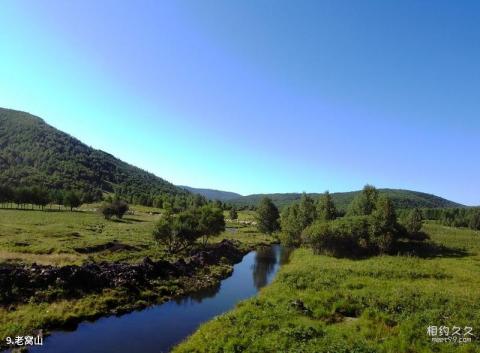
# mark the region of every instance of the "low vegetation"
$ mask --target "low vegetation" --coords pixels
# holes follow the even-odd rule
[[[461,228],[452,228],[429,222],[421,228],[431,239],[421,243],[416,247],[410,247],[401,254],[378,256],[355,260],[314,254],[313,249],[303,248],[295,250],[288,264],[283,266],[273,283],[261,291],[259,296],[239,304],[236,309],[205,324],[191,337],[174,349],[174,353],[189,352],[205,353],[256,352],[298,352],[373,353],[480,352],[480,343],[478,339],[480,323],[480,280],[478,274],[478,264],[480,260],[480,232]],[[428,331],[429,326],[462,328],[459,338],[471,338],[471,343],[433,343]],[[465,327],[473,327],[473,336],[465,335]]]

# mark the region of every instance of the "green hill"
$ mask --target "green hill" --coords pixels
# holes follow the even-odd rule
[[[238,198],[243,196],[239,194],[232,192],[211,189],[195,188],[187,186],[181,186],[179,185],[178,187],[185,189],[190,192],[193,193],[203,196],[209,200],[218,200],[223,202],[226,201]]]
[[[77,190],[94,195],[94,199],[100,197],[102,193],[117,191],[123,195],[138,197],[162,194],[187,194],[188,192],[150,173],[126,163],[105,152],[91,148],[73,137],[54,128],[46,123],[42,119],[24,112],[0,108],[0,185],[6,185],[11,187],[26,186],[41,186],[51,189]]]
[[[445,199],[434,195],[414,191],[397,189],[379,189],[379,193],[388,195],[392,199],[396,207],[401,208],[412,208],[416,207],[429,208],[464,207],[463,205]],[[265,196],[270,197],[277,206],[281,208],[299,200],[302,194],[298,193],[277,193],[275,194],[255,194],[229,200],[228,202],[238,207],[252,206],[256,206],[261,198]],[[332,196],[338,209],[342,210],[346,210],[347,206],[360,191],[353,191],[351,192],[346,192],[332,193]],[[310,196],[315,197],[321,196],[317,193],[311,193]]]

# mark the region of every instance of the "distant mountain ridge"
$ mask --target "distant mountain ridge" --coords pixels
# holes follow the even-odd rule
[[[172,195],[189,193],[185,190],[176,186],[153,174],[124,162],[105,152],[90,147],[73,137],[49,125],[40,118],[24,112],[0,108],[0,183],[6,185],[14,187],[23,186],[43,186],[50,189],[71,189],[93,194],[98,198],[102,193],[117,191],[121,194],[139,198],[166,193]]]
[[[263,196],[269,196],[279,208],[301,199],[301,193],[256,194],[245,196],[232,192],[209,189],[194,188],[186,186],[176,186],[153,174],[124,162],[105,152],[91,148],[75,138],[49,125],[40,118],[24,112],[0,108],[0,184],[11,186],[43,186],[53,189],[71,189],[90,193],[100,197],[103,192],[117,192],[137,198],[142,198],[165,193],[172,195],[184,195],[190,192],[200,194],[211,200],[218,200],[238,206],[256,206]],[[464,207],[464,205],[433,195],[415,191],[395,189],[379,189],[381,193],[388,195],[399,208],[425,207],[432,208],[455,207]],[[344,210],[359,191],[331,193],[338,208]],[[319,193],[312,193],[311,196],[318,197]]]
[[[464,205],[455,202],[430,194],[415,191],[398,189],[379,189],[380,194],[384,194],[391,198],[397,208],[413,208],[417,207],[426,208],[465,207]],[[228,200],[229,203],[238,207],[253,206],[257,205],[261,198],[267,195],[279,207],[281,208],[299,200],[302,194],[300,193],[276,193],[272,194],[257,194],[249,195],[238,198]],[[353,198],[362,191],[352,191],[350,192],[337,192],[331,194],[338,209],[342,210],[346,210]],[[309,195],[315,198],[320,196],[320,193],[309,193]]]
[[[192,193],[199,194],[210,200],[218,200],[224,202],[229,200],[239,198],[243,196],[239,194],[232,192],[217,190],[213,189],[195,188],[187,186],[182,186],[178,185],[178,187],[185,189],[190,192]]]

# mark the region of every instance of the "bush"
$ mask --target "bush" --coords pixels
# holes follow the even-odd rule
[[[125,201],[120,200],[116,200],[112,202],[107,202],[103,203],[99,210],[105,218],[106,219],[111,219],[115,215],[118,219],[122,219],[125,213],[129,210],[129,206],[128,205]]]
[[[123,215],[129,210],[129,206],[128,205],[125,201],[120,200],[116,200],[112,203],[112,207],[114,211],[115,216],[119,219],[123,218]]]
[[[358,256],[364,254],[370,250],[371,243],[369,237],[369,226],[368,217],[361,216],[355,217],[346,217],[327,222],[325,221],[319,221],[306,228],[301,235],[304,243],[312,248],[315,253],[323,253],[335,256]]]
[[[302,240],[304,244],[312,248],[315,253],[323,253],[328,255],[337,256],[354,257],[392,252],[395,248],[398,240],[409,236],[404,227],[398,224],[394,224],[390,228],[385,225],[385,221],[374,215],[368,216],[356,216],[339,218],[332,221],[318,221],[305,229],[302,234]],[[423,233],[418,233],[419,236],[415,240],[424,240],[426,237],[419,237]]]
[[[103,203],[100,208],[99,211],[104,217],[106,219],[110,219],[114,216],[115,212],[114,211],[111,203]]]

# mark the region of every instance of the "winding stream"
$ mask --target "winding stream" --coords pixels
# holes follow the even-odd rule
[[[203,323],[218,315],[230,310],[240,301],[248,298],[256,294],[258,290],[271,282],[281,265],[288,261],[289,251],[279,245],[273,245],[251,252],[244,256],[241,262],[235,265],[233,275],[224,280],[215,288],[200,291],[188,296],[174,300],[142,310],[119,316],[111,316],[102,318],[93,322],[82,322],[74,332],[57,331],[44,340],[44,345],[36,347],[28,351],[34,352],[67,353],[94,353],[167,352],[174,346],[190,335]]]

